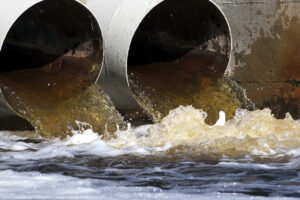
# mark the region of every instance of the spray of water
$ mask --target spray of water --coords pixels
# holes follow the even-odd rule
[[[112,146],[118,148],[122,148],[134,145],[145,147],[163,147],[167,145],[171,145],[169,153],[189,152],[196,155],[214,153],[220,155],[234,156],[243,155],[268,155],[277,154],[281,152],[285,153],[292,149],[299,150],[300,146],[300,122],[293,120],[288,113],[285,119],[279,120],[274,117],[269,109],[250,111],[238,109],[234,118],[228,121],[224,124],[220,123],[212,126],[205,123],[205,119],[207,115],[203,110],[196,109],[191,106],[181,106],[173,110],[160,122],[153,125],[145,126],[125,131],[116,131],[117,138],[107,141]]]

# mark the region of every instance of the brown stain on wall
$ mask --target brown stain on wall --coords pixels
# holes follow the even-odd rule
[[[260,37],[250,46],[251,53],[247,54],[243,52],[235,54],[236,62],[244,63],[244,66],[236,69],[234,73],[233,77],[242,87],[246,89],[249,98],[260,108],[267,107],[271,108],[276,117],[283,118],[288,111],[295,118],[300,118],[300,51],[300,19],[296,16],[289,18],[286,14],[286,9],[278,17],[274,25],[270,30],[273,36],[267,36],[261,31]]]

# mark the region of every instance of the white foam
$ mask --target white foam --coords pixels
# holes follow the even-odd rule
[[[265,164],[249,163],[232,162],[221,162],[216,165],[219,166],[230,168],[247,169],[275,169],[279,167],[277,167]]]
[[[0,137],[2,137],[2,141],[0,138],[0,148],[7,150],[4,152],[0,152],[0,161],[8,161],[12,159],[19,160],[35,160],[56,158],[61,157],[65,157],[72,158],[77,155],[94,155],[98,156],[105,157],[117,156],[126,154],[143,155],[147,155],[154,154],[160,151],[165,151],[171,147],[170,143],[160,147],[143,147],[139,146],[134,143],[128,144],[123,148],[116,148],[112,146],[107,142],[102,140],[101,136],[96,133],[92,131],[89,127],[87,130],[82,130],[73,133],[75,134],[63,141],[57,140],[57,139],[49,141],[45,140],[37,144],[27,143],[20,141],[26,138],[16,136],[11,133],[5,132],[0,132]],[[135,134],[144,134],[149,127],[150,126],[141,126],[143,127],[128,129],[126,133]]]
[[[224,126],[226,122],[226,113],[224,111],[220,111],[219,114],[219,118],[215,124],[214,126]]]
[[[76,145],[81,144],[90,143],[96,140],[100,140],[101,138],[98,133],[93,132],[93,130],[92,129],[88,129],[81,133],[77,133],[72,136],[67,138],[67,140],[63,143],[66,145]]]
[[[22,151],[27,150],[29,149],[34,150],[38,148],[35,144],[22,142],[21,140],[26,139],[26,138],[15,135],[13,132],[5,131],[0,131],[0,148],[9,151]]]

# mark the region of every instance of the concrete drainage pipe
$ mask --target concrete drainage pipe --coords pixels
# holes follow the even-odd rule
[[[100,72],[102,66],[103,52],[103,43],[100,29],[96,20],[88,9],[80,3],[72,0],[47,0],[43,1],[37,0],[1,0],[1,4],[0,11],[1,15],[0,22],[1,26],[0,33],[0,64],[1,68],[0,79],[1,92],[0,99],[0,125],[1,129],[21,129],[28,128],[29,124],[13,113],[16,112],[19,116],[24,117],[27,112],[23,105],[32,105],[36,107],[52,109],[51,107],[60,102],[73,97],[95,82]]]
[[[208,0],[144,0],[111,0],[108,5],[107,0],[88,0],[85,5],[92,11],[103,28],[103,34],[105,42],[105,65],[98,82],[110,96],[117,108],[125,113],[133,113],[133,117],[141,107],[145,108],[150,101],[151,106],[161,106],[165,101],[169,105],[168,109],[187,104],[194,104],[193,94],[197,93],[201,88],[223,76],[230,58],[231,44],[231,37],[227,20],[219,8],[212,2]],[[151,109],[146,110],[151,113]]]

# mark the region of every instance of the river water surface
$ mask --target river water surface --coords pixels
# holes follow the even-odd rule
[[[95,132],[92,127],[84,123],[77,121],[78,129],[73,131],[73,135],[63,139],[46,139],[31,132],[0,132],[0,199],[171,199],[295,199],[300,197],[300,122],[294,120],[288,115],[284,120],[276,120],[268,109],[252,111],[238,110],[234,118],[228,121],[222,126],[212,126],[205,123],[206,114],[202,111],[189,106],[181,106],[171,112],[158,123],[135,128],[128,125],[127,130],[118,130],[113,133],[113,137],[105,139]]]

